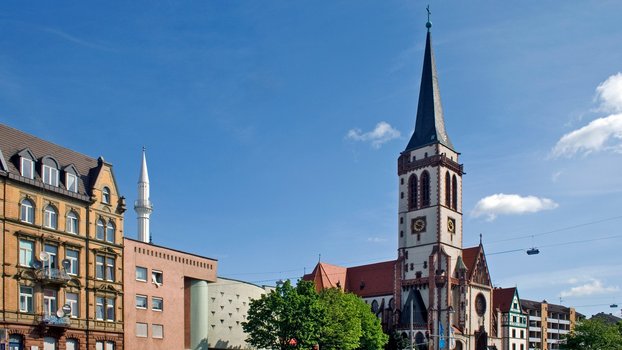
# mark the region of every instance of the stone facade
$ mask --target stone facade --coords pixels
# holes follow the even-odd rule
[[[2,270],[1,327],[7,330],[7,337],[15,348],[24,349],[35,346],[41,349],[123,349],[123,214],[125,210],[125,200],[118,192],[111,165],[102,158],[94,159],[0,124],[0,222],[3,263]]]

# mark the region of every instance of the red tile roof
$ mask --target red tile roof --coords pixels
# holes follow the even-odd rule
[[[464,248],[462,252],[462,256],[464,263],[466,266],[468,270],[468,276],[470,277],[474,270],[475,265],[480,252],[480,246],[477,246],[469,248]]]
[[[516,290],[515,286],[512,288],[497,288],[493,290],[493,300],[492,304],[494,309],[498,309],[502,312],[509,312]]]

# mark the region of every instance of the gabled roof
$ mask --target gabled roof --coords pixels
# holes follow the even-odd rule
[[[318,291],[325,288],[339,287],[345,291],[353,293],[361,297],[366,297],[382,295],[389,295],[393,293],[395,278],[395,268],[396,260],[389,261],[358,266],[348,268],[329,264],[322,262],[317,264],[312,273],[303,276],[303,280],[314,281]]]
[[[491,280],[489,271],[485,257],[484,250],[481,242],[477,247],[463,248],[462,254],[463,260],[468,270],[467,275],[469,281],[476,282],[482,284],[491,285]],[[475,277],[479,274],[486,281],[475,281]]]
[[[502,312],[509,312],[512,307],[512,303],[515,295],[516,295],[516,288],[515,287],[511,288],[495,288],[493,291],[493,300],[492,304],[494,309],[498,309]]]
[[[428,30],[426,38],[426,42],[418,105],[415,128],[414,132],[405,150],[409,151],[424,146],[436,143],[440,143],[452,149],[454,148],[445,130],[444,118],[437,73],[434,55],[431,43],[431,32]]]

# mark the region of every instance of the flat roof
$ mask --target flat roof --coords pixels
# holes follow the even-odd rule
[[[124,240],[129,240],[138,243],[145,244],[143,245],[159,248],[168,250],[183,254],[189,255],[200,258],[214,261],[218,261],[218,259],[216,259],[196,254],[179,250],[173,248],[162,246],[156,244],[150,243],[148,243],[134,239],[128,237],[124,237],[123,236]]]

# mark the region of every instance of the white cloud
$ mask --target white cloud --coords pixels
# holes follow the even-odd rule
[[[368,237],[367,240],[369,242],[375,243],[379,243],[386,242],[387,240],[386,238],[376,237]]]
[[[551,181],[555,183],[556,182],[558,181],[560,176],[562,175],[563,171],[558,171],[554,173],[551,176]]]
[[[505,194],[501,193],[485,197],[479,200],[471,214],[475,217],[486,216],[488,221],[494,220],[497,215],[513,215],[538,212],[544,210],[555,209],[559,205],[550,199],[533,196],[523,196],[515,194]]]
[[[592,279],[591,281],[582,285],[573,287],[568,290],[561,291],[561,297],[575,297],[588,296],[596,294],[603,294],[620,291],[620,288],[616,286],[609,286],[607,287],[603,285],[602,281],[596,279]]]
[[[599,111],[607,112],[612,114],[608,116],[595,119],[589,123],[587,125],[563,135],[554,147],[551,153],[553,157],[571,157],[581,152],[584,156],[594,152],[607,151],[622,154],[622,72],[611,76],[596,88],[596,100],[600,101]]]
[[[622,73],[618,73],[611,76],[596,88],[597,95],[597,99],[601,101],[600,110],[607,112],[616,113],[622,112]]]
[[[371,142],[372,147],[376,148],[380,148],[383,144],[393,139],[397,138],[401,135],[399,131],[395,129],[389,124],[381,120],[372,131],[367,132],[363,132],[359,129],[352,129],[347,132],[346,138],[351,140],[367,142]]]

